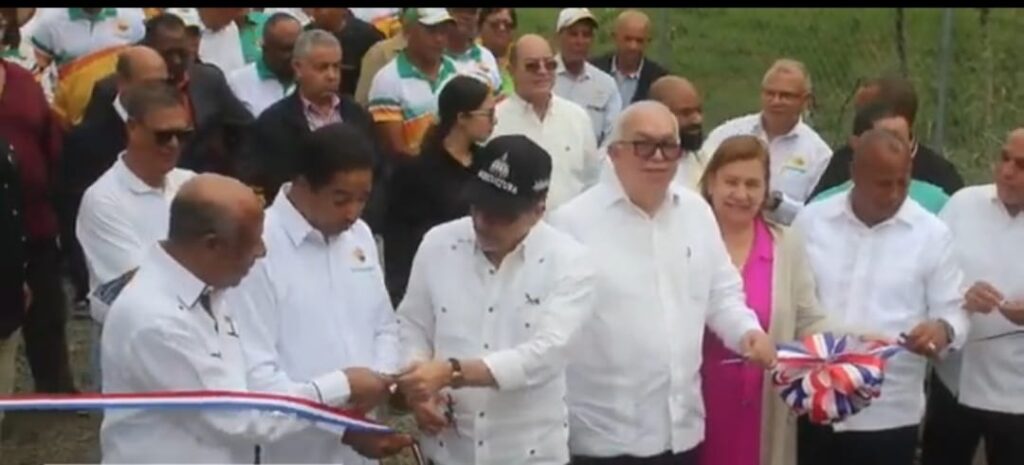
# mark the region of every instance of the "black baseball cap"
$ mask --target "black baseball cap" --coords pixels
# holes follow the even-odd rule
[[[547,151],[524,135],[505,135],[494,138],[485,145],[476,156],[474,162],[475,177],[467,183],[466,194],[470,205],[487,213],[508,217],[518,216],[541,200],[546,198],[551,178],[552,166],[551,158]]]

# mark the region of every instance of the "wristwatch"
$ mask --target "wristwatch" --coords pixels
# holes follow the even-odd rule
[[[951,324],[944,319],[938,319],[937,321],[942,325],[946,335],[947,339],[947,344],[951,345],[954,339],[955,335],[955,331]]]
[[[463,386],[464,380],[464,375],[462,370],[461,363],[455,358],[449,358],[448,361],[452,368],[452,372],[450,384],[452,388],[459,388]]]

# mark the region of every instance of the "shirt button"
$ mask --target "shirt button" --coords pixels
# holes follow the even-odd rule
[[[494,269],[490,269],[489,272],[490,275],[494,275],[496,272],[496,270]]]
[[[494,311],[494,307],[489,307],[488,310],[489,313],[493,313]]]
[[[479,412],[479,417],[481,418],[485,417],[485,412]]]
[[[445,307],[442,307],[441,310],[442,313],[446,313],[446,311],[447,311]]]
[[[489,349],[489,344],[485,343],[483,345],[484,349]]]
[[[531,324],[530,326],[530,323],[525,323],[525,328],[530,328]]]
[[[439,447],[443,448],[444,446],[444,445],[443,441],[439,441]]]
[[[481,447],[482,447],[484,443],[481,439],[481,441],[478,441],[478,446]]]
[[[530,456],[535,455],[535,450],[532,450],[532,448],[529,452],[529,454],[532,455]]]

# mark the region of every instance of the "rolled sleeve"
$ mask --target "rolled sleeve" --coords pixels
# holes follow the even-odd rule
[[[311,382],[317,392],[321,404],[329,405],[343,405],[348,402],[351,392],[350,384],[344,372],[339,370],[315,377]]]
[[[936,258],[934,265],[926,278],[926,294],[929,318],[945,320],[953,329],[954,337],[948,347],[954,350],[960,350],[966,341],[970,326],[968,314],[963,308],[963,294],[964,276],[954,254],[953,238],[951,232],[945,228],[935,248]]]
[[[501,390],[513,390],[520,389],[527,386],[528,380],[524,367],[525,363],[520,354],[513,351],[502,351],[493,353],[483,357],[483,362],[487,366],[498,385]]]

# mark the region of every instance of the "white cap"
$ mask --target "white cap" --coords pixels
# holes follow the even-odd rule
[[[449,13],[446,8],[409,8],[405,14],[405,18],[413,19],[425,26],[433,26],[450,21],[454,22],[454,18]]]
[[[593,22],[595,26],[598,24],[597,18],[592,14],[588,8],[565,8],[558,15],[556,26],[556,32],[560,32],[564,29],[573,25],[582,20],[589,20]]]
[[[172,14],[181,18],[187,27],[197,27],[201,29],[205,29],[196,8],[166,8],[164,12]]]

